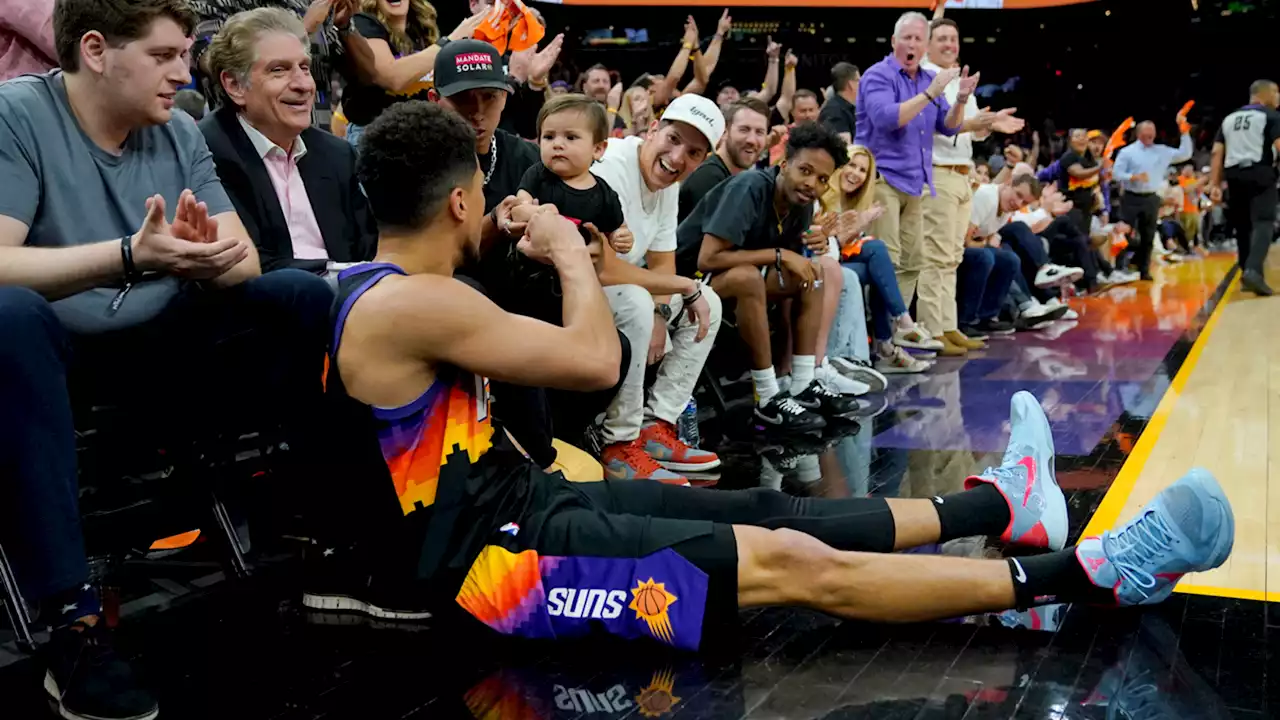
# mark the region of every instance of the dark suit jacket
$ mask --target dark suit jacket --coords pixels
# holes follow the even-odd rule
[[[290,233],[275,190],[264,164],[231,108],[225,106],[203,118],[199,124],[213,157],[219,177],[241,219],[258,249],[263,272],[293,266],[322,273],[326,264],[320,260],[294,260]],[[371,260],[376,252],[377,230],[365,196],[355,175],[355,152],[346,141],[316,128],[309,128],[300,135],[308,151],[298,162],[298,168],[331,261],[354,262]]]

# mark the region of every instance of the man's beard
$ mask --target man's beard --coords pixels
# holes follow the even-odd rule
[[[750,168],[756,160],[747,158],[748,151],[738,145],[733,144],[729,144],[727,148],[731,162],[740,170]],[[753,154],[757,160],[759,156],[758,151]]]

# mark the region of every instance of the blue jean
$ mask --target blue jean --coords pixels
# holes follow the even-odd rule
[[[869,346],[867,340],[866,314],[862,286],[856,273],[847,267],[842,267],[843,285],[825,355],[831,357],[852,358],[870,362]]]
[[[884,243],[879,240],[868,240],[863,243],[860,253],[843,263],[844,267],[854,271],[863,285],[871,287],[871,307],[874,333],[877,340],[888,340],[892,338],[892,327],[891,320],[907,313],[907,309],[898,286],[895,270]]]
[[[365,126],[352,124],[348,124],[345,139],[353,148],[358,150],[358,144],[365,128]]]
[[[963,259],[958,272],[958,317],[960,325],[972,325],[981,320],[993,319],[997,316],[1015,278],[1021,268],[1021,261],[1011,249],[984,247],[980,248],[965,248]]]
[[[282,423],[291,444],[314,453],[315,434],[302,429],[317,413],[333,292],[324,279],[294,268],[268,273],[232,288],[211,292],[192,285],[182,291],[157,318],[133,328],[95,336],[74,335],[63,328],[47,299],[23,287],[0,287],[0,445],[0,537],[27,601],[36,601],[85,582],[89,576],[78,504],[77,456],[70,387],[88,390],[93,402],[129,403],[157,422],[157,427],[129,430],[179,452],[194,438],[241,427],[227,421]]]

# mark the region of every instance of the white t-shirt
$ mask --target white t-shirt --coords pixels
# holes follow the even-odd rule
[[[935,166],[951,166],[962,165],[973,166],[973,133],[960,133],[950,137],[935,133],[933,137],[933,150],[932,161]],[[958,77],[945,86],[944,95],[950,104],[955,105],[959,95],[960,81]],[[963,119],[968,120],[978,115],[980,111],[975,97],[971,95],[967,100]],[[920,66],[937,74],[942,68],[927,59]]]
[[[649,190],[642,177],[639,162],[639,149],[644,139],[637,137],[609,139],[606,151],[600,161],[593,165],[592,172],[607,183],[618,196],[627,226],[634,236],[634,245],[629,253],[619,256],[634,265],[642,266],[647,252],[674,252],[676,248],[676,230],[678,225],[679,185],[675,184],[656,193]]]
[[[999,193],[1000,187],[994,184],[982,184],[973,194],[970,224],[977,227],[977,237],[983,239],[998,233],[999,229],[1005,225],[1009,218],[1009,213],[1000,213],[999,204]]]
[[[1043,221],[1052,219],[1048,212],[1042,208],[1038,208],[1033,210],[1024,210],[1013,213],[1009,219],[1010,222],[1021,222],[1032,228]]]

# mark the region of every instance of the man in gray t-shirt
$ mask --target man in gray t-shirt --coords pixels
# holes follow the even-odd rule
[[[27,227],[24,247],[61,248],[86,245],[133,235],[143,225],[149,196],[159,193],[168,208],[178,209],[180,193],[189,188],[212,216],[227,226],[237,224],[231,203],[218,180],[210,152],[193,120],[183,113],[171,113],[167,123],[133,129],[118,152],[103,150],[82,130],[68,102],[65,75],[57,70],[46,74],[22,76],[0,86],[0,188],[0,217],[0,245],[10,244],[14,232],[6,232],[14,219]],[[154,318],[178,293],[179,277],[163,272],[137,282],[114,313],[111,304],[123,281],[123,276],[54,301],[54,310],[64,325],[76,333],[96,333],[133,326]],[[13,280],[1,270],[0,283]],[[247,266],[256,265],[256,256],[245,260]],[[257,274],[251,266],[238,274]]]
[[[285,428],[290,447],[304,448],[314,435],[302,429],[316,416],[332,292],[324,279],[291,269],[261,275],[257,254],[220,184],[202,135],[188,116],[172,112],[175,93],[190,81],[188,51],[195,18],[184,2],[140,3],[129,0],[59,0],[54,20],[61,69],[0,83],[0,539],[25,599],[42,609],[38,622],[53,627],[44,683],[63,717],[152,718],[159,710],[153,698],[134,684],[128,666],[111,652],[87,565],[79,515],[75,433],[69,384],[75,386],[77,404],[106,404],[134,409],[127,427],[98,426],[99,436],[121,433],[154,442],[172,458],[212,452],[211,433]]]

